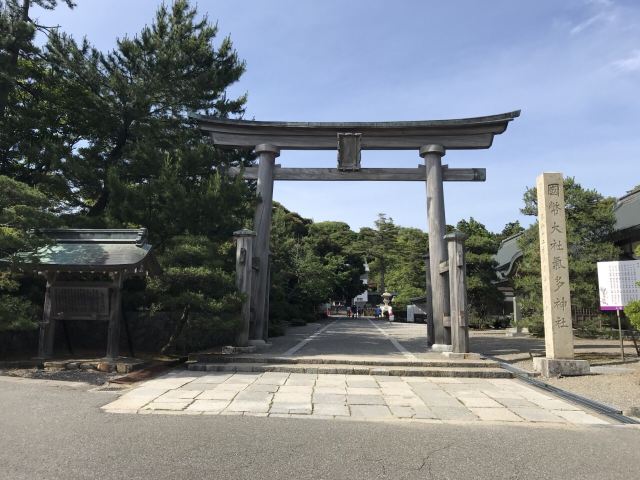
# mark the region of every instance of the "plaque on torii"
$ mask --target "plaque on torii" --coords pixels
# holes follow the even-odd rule
[[[520,115],[520,110],[497,115],[460,119],[398,122],[281,122],[234,120],[207,116],[195,116],[201,131],[209,136],[217,148],[253,148],[258,158],[258,167],[230,168],[231,175],[257,180],[257,204],[253,227],[256,234],[254,249],[255,273],[251,296],[250,338],[255,342],[267,340],[269,308],[269,248],[274,180],[284,181],[426,181],[429,231],[429,250],[434,328],[434,338],[429,339],[434,349],[451,350],[450,312],[448,286],[439,273],[439,265],[448,258],[447,247],[444,237],[446,224],[445,219],[443,181],[486,181],[485,168],[450,168],[441,161],[447,150],[486,149],[491,146],[495,135],[503,133],[510,122]],[[284,168],[274,163],[281,150],[337,150],[337,168]],[[361,150],[415,150],[425,163],[414,168],[361,168]]]

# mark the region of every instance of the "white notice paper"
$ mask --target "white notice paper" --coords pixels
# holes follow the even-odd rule
[[[621,310],[631,301],[640,300],[640,288],[637,284],[640,280],[640,260],[625,261],[598,262],[597,267],[600,299],[600,306],[601,310]]]

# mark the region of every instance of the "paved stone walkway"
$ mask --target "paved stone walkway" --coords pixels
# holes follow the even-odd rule
[[[240,415],[326,419],[389,420],[419,422],[533,422],[547,424],[589,425],[606,424],[610,422],[576,406],[532,388],[516,380],[506,379],[443,378],[279,373],[238,373],[174,371],[160,378],[149,381],[123,395],[117,400],[103,407],[105,411],[114,413],[216,415]]]

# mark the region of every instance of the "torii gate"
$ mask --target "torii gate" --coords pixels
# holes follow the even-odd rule
[[[448,256],[444,235],[446,226],[443,187],[443,181],[486,181],[486,168],[450,168],[441,161],[447,150],[486,149],[491,146],[495,135],[503,133],[511,121],[520,115],[520,110],[497,115],[462,119],[396,122],[279,122],[232,120],[198,115],[199,128],[210,136],[216,146],[223,148],[253,148],[258,157],[258,166],[245,169],[244,178],[257,179],[257,193],[259,200],[254,219],[255,241],[253,253],[257,268],[252,280],[250,339],[254,341],[266,341],[268,336],[270,270],[269,248],[272,214],[273,186],[274,180],[305,181],[426,181],[430,269],[434,329],[433,350],[451,350],[451,335],[449,311],[449,287],[440,274],[441,266]],[[361,168],[361,150],[416,150],[426,163],[416,168]],[[337,168],[282,168],[274,162],[282,150],[335,150],[339,151]]]

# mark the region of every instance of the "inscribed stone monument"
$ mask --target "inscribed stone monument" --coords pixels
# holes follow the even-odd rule
[[[574,360],[573,339],[569,275],[563,178],[562,173],[544,173],[537,178],[538,219],[539,223],[541,274],[542,284],[546,358],[536,358],[534,362],[535,368],[545,376],[564,375],[578,375],[590,372],[588,362]]]

